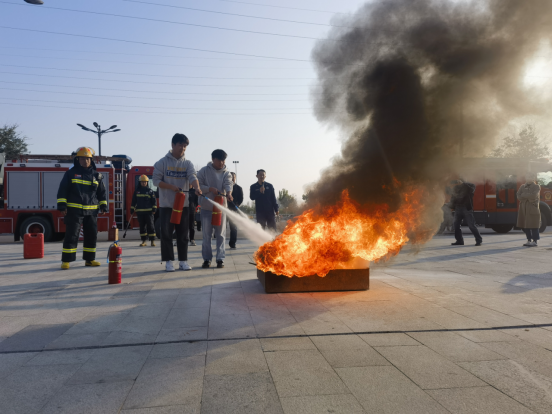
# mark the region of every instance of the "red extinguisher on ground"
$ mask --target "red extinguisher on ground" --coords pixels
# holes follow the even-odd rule
[[[213,205],[212,218],[211,224],[214,226],[221,226],[222,222],[222,211],[215,205]],[[223,196],[221,195],[216,195],[213,202],[223,205],[224,201]]]
[[[185,201],[186,196],[184,192],[179,192],[175,194],[175,199],[173,204],[173,208],[171,216],[170,223],[175,224],[180,224],[181,220],[182,213]]]
[[[122,280],[122,247],[116,243],[110,245],[108,252],[108,284],[120,284]]]

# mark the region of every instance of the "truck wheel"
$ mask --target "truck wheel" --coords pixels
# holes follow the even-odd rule
[[[545,232],[548,225],[547,217],[542,213],[541,214],[541,225],[538,232],[543,233]]]
[[[496,225],[492,225],[491,227],[495,232],[503,234],[507,233],[513,229],[514,225],[510,224],[494,224]]]
[[[49,221],[42,217],[29,217],[22,222],[20,229],[20,234],[23,236],[28,233],[44,233],[44,241],[47,242],[51,241],[53,236],[53,232],[52,227]]]

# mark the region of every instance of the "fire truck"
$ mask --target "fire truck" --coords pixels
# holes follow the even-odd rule
[[[552,166],[547,160],[536,161],[523,159],[484,158],[466,158],[461,161],[462,168],[460,176],[477,185],[473,199],[474,215],[476,224],[492,229],[498,233],[507,233],[516,227],[519,203],[517,197],[517,192],[520,186],[526,182],[526,173],[532,173],[542,178],[549,177],[541,188],[540,202],[541,222],[540,232],[544,232],[547,226],[552,225],[552,180],[550,173]]]
[[[65,231],[63,216],[57,209],[57,192],[64,173],[73,167],[73,157],[65,155],[21,155],[17,159],[5,160],[2,164],[0,175],[4,185],[0,187],[0,234],[14,234],[14,241],[18,241],[27,233],[43,233],[45,241],[57,241],[63,239]],[[132,159],[124,155],[117,155],[112,157],[96,156],[94,160],[98,171],[102,174],[108,197],[108,214],[98,216],[98,232],[105,232],[115,223],[119,229],[124,229],[131,216],[130,211],[132,197],[140,175],[145,174],[150,178],[149,185],[156,192],[151,180],[153,173],[153,166],[130,166]],[[137,218],[133,216],[129,228],[139,227]],[[157,232],[158,225],[156,213],[155,219]]]

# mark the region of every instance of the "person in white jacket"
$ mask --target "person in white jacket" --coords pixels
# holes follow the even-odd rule
[[[205,197],[200,197],[202,234],[203,238],[202,244],[203,268],[209,268],[213,257],[211,242],[211,237],[214,227],[216,242],[216,256],[217,268],[224,268],[225,250],[226,216],[222,214],[222,222],[221,226],[212,226],[211,222],[212,218],[213,204],[204,198],[214,200],[215,196],[220,194],[225,196],[223,198],[225,207],[227,207],[227,200],[233,201],[232,193],[233,183],[231,174],[226,168],[225,161],[228,155],[223,150],[219,149],[212,152],[212,162],[210,162],[204,167],[200,169],[197,175],[201,191]]]

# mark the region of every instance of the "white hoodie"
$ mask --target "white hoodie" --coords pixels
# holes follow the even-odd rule
[[[177,160],[172,154],[171,150],[161,159],[155,163],[153,175],[153,184],[158,187],[161,181],[174,185],[186,191],[186,195],[184,207],[189,207],[189,197],[188,192],[191,182],[197,181],[196,172],[193,163],[183,156]],[[159,204],[160,208],[172,208],[173,206],[176,193],[170,189],[159,188]]]
[[[231,173],[226,168],[226,166],[220,170],[215,169],[212,162],[209,162],[206,167],[201,168],[197,174],[197,177],[199,181],[200,188],[204,196],[214,201],[215,194],[211,192],[208,188],[213,187],[225,194],[232,190],[233,184]],[[205,209],[207,211],[213,211],[213,206],[210,202],[206,201],[204,197],[199,197],[201,209]],[[224,201],[224,206],[227,207],[227,201],[226,197],[223,197]]]

